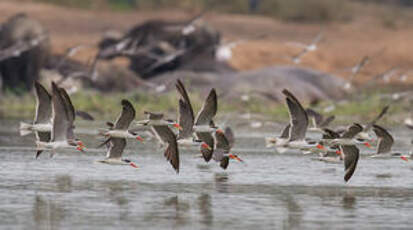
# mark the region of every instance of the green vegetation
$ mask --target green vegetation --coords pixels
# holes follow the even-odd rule
[[[121,99],[126,98],[132,102],[137,112],[137,118],[142,118],[145,110],[157,112],[165,112],[172,118],[176,117],[178,96],[175,91],[159,96],[153,96],[146,93],[132,92],[134,93],[114,93],[104,94],[95,91],[85,90],[71,96],[74,105],[77,109],[89,112],[99,120],[112,119],[117,116],[120,110],[120,103]],[[385,105],[391,104],[391,108],[389,112],[390,116],[386,116],[383,122],[390,123],[401,122],[397,120],[403,116],[406,110],[404,103],[391,103],[390,99],[383,99],[378,92],[373,92],[350,101],[335,103],[335,110],[325,115],[336,115],[336,124],[347,124],[353,122],[367,121],[375,117]],[[252,97],[247,103],[236,99],[227,100],[223,99],[219,101],[219,115],[224,115],[228,113],[234,114],[250,113],[262,115],[267,120],[285,122],[288,118],[288,113],[286,107],[282,104],[273,103],[261,98]],[[29,119],[33,117],[35,106],[35,100],[32,95],[18,96],[7,94],[0,99],[0,118],[15,119]],[[190,92],[195,112],[199,110],[204,100],[199,94]],[[326,101],[319,104],[315,109],[321,111],[332,104]]]

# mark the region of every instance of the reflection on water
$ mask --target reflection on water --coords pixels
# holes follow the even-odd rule
[[[200,223],[209,227],[212,225],[213,220],[213,216],[211,200],[211,196],[208,194],[203,194],[199,196],[198,199],[199,210],[201,218]]]
[[[140,169],[135,170],[130,167],[114,166],[92,163],[105,156],[104,150],[91,151],[83,155],[69,151],[59,153],[52,160],[45,156],[38,160],[33,160],[33,137],[29,136],[22,138],[0,131],[0,229],[147,229],[151,230],[164,229],[332,229],[409,229],[413,224],[411,213],[413,198],[412,161],[406,162],[396,159],[375,159],[367,157],[360,157],[357,171],[349,183],[343,183],[343,164],[329,164],[312,160],[313,156],[291,155],[279,155],[260,149],[244,151],[243,157],[249,164],[233,164],[225,171],[213,162],[207,164],[200,158],[193,157],[198,150],[181,150],[182,169],[179,175],[175,174],[154,142],[140,144],[129,142],[125,153],[126,157],[138,161]],[[254,146],[263,146],[263,139],[244,138],[235,146],[240,150]],[[97,140],[92,137],[85,137],[88,146],[97,146]],[[408,146],[396,144],[399,152]],[[402,139],[410,139],[409,135],[402,133]],[[248,133],[240,134],[248,138]]]
[[[356,197],[350,192],[346,192],[343,197],[342,202],[342,204],[344,209],[354,209],[357,201]]]
[[[33,205],[32,213],[35,224],[36,229],[49,230],[60,229],[60,222],[64,219],[65,215],[64,210],[58,202],[39,195],[36,195],[34,200]]]
[[[299,204],[296,201],[291,195],[287,194],[285,194],[285,198],[283,201],[287,210],[287,217],[283,224],[284,229],[299,229],[303,215],[303,211]]]
[[[214,174],[215,182],[216,191],[220,193],[228,193],[228,188],[229,190],[230,184],[226,182],[228,182],[228,174],[224,172],[220,173],[216,173]]]
[[[72,177],[69,175],[56,175],[55,179],[57,190],[60,192],[71,192],[72,190]]]

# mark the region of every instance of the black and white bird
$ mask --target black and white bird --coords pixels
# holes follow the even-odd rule
[[[127,143],[126,138],[131,138],[129,137],[135,138],[135,135],[130,133],[128,129],[131,123],[135,117],[135,111],[132,105],[129,101],[125,99],[121,101],[122,107],[122,111],[115,123],[113,125],[112,129],[108,131],[106,135],[110,137],[106,140],[104,144],[107,144],[108,149],[107,154],[105,159],[97,162],[118,165],[129,165],[132,167],[137,168],[138,166],[133,162],[127,159],[122,159],[122,155]]]
[[[53,81],[52,84],[52,123],[51,138],[49,142],[39,141],[36,142],[38,149],[38,153],[44,150],[51,150],[51,155],[52,157],[57,149],[76,149],[83,152],[84,148],[83,142],[75,138],[74,131],[75,110],[71,101],[67,93],[63,88],[59,88]]]

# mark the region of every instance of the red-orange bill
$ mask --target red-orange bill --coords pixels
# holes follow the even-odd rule
[[[401,159],[407,162],[408,160],[409,159],[405,156],[400,156]]]
[[[138,167],[135,163],[131,162],[130,161],[130,166],[135,168],[139,168]]]

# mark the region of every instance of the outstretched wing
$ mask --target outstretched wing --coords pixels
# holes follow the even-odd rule
[[[216,91],[215,89],[211,89],[211,90],[201,109],[197,115],[196,119],[195,120],[195,125],[210,125],[210,124],[217,112],[217,96]]]
[[[134,119],[136,114],[135,110],[132,104],[127,100],[123,99],[121,102],[122,106],[122,111],[115,123],[114,125],[114,129],[126,130]]]
[[[359,150],[356,146],[352,145],[343,145],[345,146],[340,146],[343,156],[344,154],[344,158],[345,174],[344,179],[346,182],[351,178],[354,173],[357,166],[358,161],[359,157]]]
[[[392,136],[387,130],[382,127],[377,125],[373,125],[373,130],[378,138],[378,141],[377,154],[389,153],[391,150],[394,140]]]
[[[359,133],[363,130],[363,128],[360,124],[354,123],[353,125],[349,127],[347,131],[342,135],[342,138],[348,139],[352,139],[353,138]]]
[[[122,156],[124,149],[126,146],[126,139],[124,138],[115,138],[111,137],[109,143],[109,147],[106,158],[111,158],[120,159]]]
[[[366,131],[370,130],[374,124],[376,124],[387,112],[389,108],[389,105],[388,105],[386,106],[385,106],[377,117],[367,124],[365,128],[363,129]]]
[[[305,138],[306,133],[308,125],[308,117],[306,112],[300,103],[297,99],[292,93],[285,89],[281,92],[287,97],[286,100],[289,112],[290,120],[290,124],[291,126],[289,134],[289,139],[290,141],[301,140]]]
[[[36,124],[43,123],[47,123],[51,122],[52,110],[52,97],[42,85],[36,81],[34,84],[35,88],[36,102],[37,100],[36,108],[36,112],[34,122]]]

